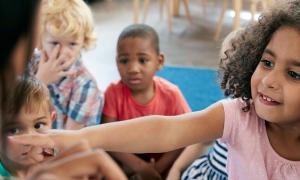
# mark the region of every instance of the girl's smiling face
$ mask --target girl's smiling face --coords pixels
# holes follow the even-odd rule
[[[260,61],[251,79],[251,92],[256,112],[260,118],[272,123],[290,125],[300,125],[300,110],[299,112],[300,104],[300,31],[294,28],[283,26],[276,31],[264,51]]]

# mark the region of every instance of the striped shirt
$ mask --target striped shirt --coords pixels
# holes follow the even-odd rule
[[[208,154],[201,157],[192,163],[184,172],[181,177],[181,180],[228,180],[226,167],[227,161],[227,149],[226,145],[217,140],[214,145],[209,151]]]

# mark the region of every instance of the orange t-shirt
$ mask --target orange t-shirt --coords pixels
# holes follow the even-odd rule
[[[103,110],[103,114],[109,117],[115,118],[119,121],[126,120],[138,117],[149,115],[165,115],[169,116],[181,114],[188,112],[192,112],[190,108],[178,87],[170,82],[164,79],[158,77],[154,77],[155,90],[155,94],[153,98],[150,102],[145,105],[142,105],[135,101],[133,97],[129,88],[120,80],[114,83],[110,84],[105,93],[105,102]],[[152,153],[151,157],[153,157],[157,160],[160,156],[154,155]],[[143,156],[144,160],[148,161],[149,159]]]

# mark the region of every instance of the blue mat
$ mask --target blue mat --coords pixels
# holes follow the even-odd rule
[[[165,66],[162,70],[157,73],[157,75],[166,79],[175,84],[179,87],[189,104],[192,110],[195,111],[203,109],[207,107],[213,103],[219,100],[224,98],[222,90],[221,90],[218,82],[216,70],[210,69],[178,67]]]

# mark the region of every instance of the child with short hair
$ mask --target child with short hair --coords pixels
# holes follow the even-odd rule
[[[4,149],[0,156],[1,161],[0,164],[0,176],[8,177],[13,176],[20,176],[25,175],[28,170],[34,165],[45,160],[49,156],[53,156],[53,152],[48,149],[38,152],[39,156],[30,156],[28,152],[32,150],[30,146],[13,144],[7,139],[9,136],[25,134],[35,134],[44,132],[47,130],[51,129],[52,122],[55,117],[52,107],[47,87],[41,82],[33,78],[26,78],[22,77],[17,80],[15,89],[9,98],[9,102],[7,109],[10,116],[10,121],[3,125],[4,133],[3,131],[4,141]]]
[[[102,92],[98,89],[96,81],[82,62],[81,55],[81,50],[87,50],[93,46],[95,42],[93,17],[90,8],[81,0],[43,0],[41,8],[41,21],[40,46],[41,52],[36,52],[31,64],[31,68],[36,77],[48,85],[52,101],[54,105],[57,115],[56,121],[54,123],[54,128],[63,129],[78,129],[86,126],[99,124],[104,101]]]
[[[121,80],[110,84],[105,93],[105,103],[103,111],[103,123],[122,121],[138,117],[155,114],[160,115],[176,115],[185,113],[191,111],[185,99],[177,86],[160,77],[155,76],[155,73],[163,67],[164,61],[164,55],[160,52],[159,43],[159,38],[155,30],[150,26],[142,24],[135,24],[127,27],[122,31],[118,39],[117,46],[117,51],[116,62]],[[129,170],[126,173],[128,177],[137,176],[141,176],[144,180],[145,178],[152,179],[156,176],[164,177],[168,171],[172,164],[179,154],[180,150],[174,151],[162,154],[140,154],[138,155],[112,152],[110,153],[124,168]]]
[[[31,139],[40,140],[53,139],[57,144],[69,144],[80,138],[88,140],[92,147],[101,147],[106,150],[115,151],[140,153],[151,152],[165,152],[200,142],[204,142],[220,138],[228,146],[228,161],[227,166],[228,178],[232,180],[238,179],[249,180],[258,179],[262,180],[279,179],[300,180],[300,114],[299,110],[300,102],[300,0],[290,0],[288,1],[279,1],[268,11],[262,13],[259,21],[247,27],[243,36],[239,41],[236,50],[224,61],[225,65],[220,68],[222,77],[221,86],[225,91],[225,95],[233,98],[218,102],[201,111],[175,116],[150,116],[138,118],[125,122],[118,122],[107,125],[86,128],[80,131],[64,132],[57,134],[50,134],[46,137],[39,135],[18,137],[19,143],[29,143]]]

